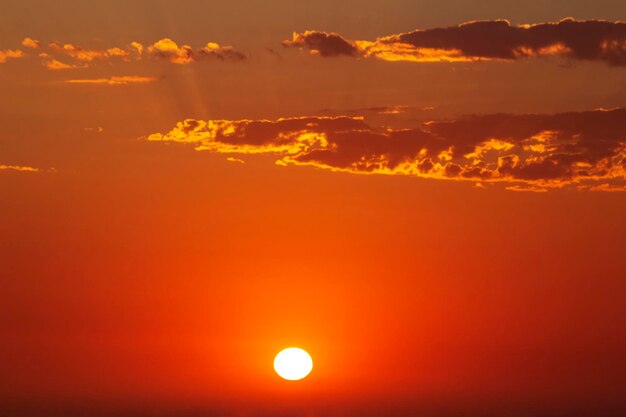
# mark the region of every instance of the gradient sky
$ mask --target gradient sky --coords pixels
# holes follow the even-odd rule
[[[441,1],[164,1],[0,1],[0,416],[415,416],[624,415],[626,411],[626,31],[624,1]],[[312,375],[297,383],[280,380],[271,367],[275,353],[291,344],[307,349],[315,361]],[[557,23],[571,16],[574,30],[528,36],[524,24]],[[457,36],[473,20],[515,35]],[[408,46],[408,32],[437,28]]]

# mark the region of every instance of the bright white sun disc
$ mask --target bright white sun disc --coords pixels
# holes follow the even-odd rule
[[[305,350],[295,347],[291,347],[283,350],[277,354],[274,360],[274,368],[277,374],[284,379],[289,380],[299,380],[304,378],[311,372],[313,365],[312,358]]]

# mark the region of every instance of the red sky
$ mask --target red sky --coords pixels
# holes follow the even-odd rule
[[[626,8],[619,1],[444,1],[264,2],[138,1],[24,1],[3,5],[0,24],[0,416],[359,416],[390,415],[493,416],[622,415],[626,412],[626,261],[626,24]],[[275,353],[292,344],[306,349],[315,361],[312,375],[299,382],[282,381],[271,368]]]

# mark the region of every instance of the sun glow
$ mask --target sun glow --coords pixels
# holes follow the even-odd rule
[[[313,365],[312,358],[307,352],[302,349],[294,347],[290,347],[283,350],[277,354],[274,360],[274,368],[277,374],[284,379],[289,380],[299,380],[304,378],[311,372]]]

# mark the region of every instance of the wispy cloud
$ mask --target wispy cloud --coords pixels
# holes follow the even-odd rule
[[[307,117],[270,120],[203,120],[187,119],[168,132],[149,135],[146,140],[191,144],[197,150],[237,155],[254,154],[276,154],[278,165],[308,165],[330,170],[362,174],[382,174],[405,175],[433,179],[470,181],[474,183],[506,183],[514,191],[540,191],[572,185],[596,186],[602,183],[621,186],[626,180],[626,108],[573,113],[512,115],[502,114],[472,116],[455,120],[431,121],[417,128],[396,130],[387,126],[371,127],[360,117]]]
[[[397,105],[393,106],[382,106],[364,107],[360,108],[339,110],[329,109],[324,109],[320,111],[320,113],[327,114],[331,114],[341,112],[344,114],[350,114],[361,115],[368,114],[391,115],[396,115],[409,112],[410,111],[426,111],[434,109],[432,108],[418,108],[410,106],[402,105]]]
[[[0,171],[6,170],[22,172],[39,172],[40,170],[41,169],[29,166],[11,165],[6,165],[0,164]]]
[[[108,85],[113,86],[133,84],[144,84],[153,82],[157,80],[157,77],[145,76],[113,76],[108,78],[84,79],[74,79],[66,80],[65,83],[72,84],[83,84]]]
[[[382,37],[373,41],[363,40],[349,40],[336,33],[313,31],[294,33],[292,39],[283,42],[284,46],[308,49],[311,53],[326,57],[344,56],[355,57],[372,57],[387,61],[436,62],[467,62],[491,60],[514,60],[531,57],[556,56],[577,60],[601,61],[614,66],[626,66],[626,23],[597,20],[588,20],[580,21],[569,18],[556,22],[521,25],[512,25],[507,20],[477,21],[468,22],[457,26],[414,31]]]
[[[505,187],[506,190],[518,192],[527,192],[540,193],[544,193],[548,191],[548,189],[544,187],[532,186],[533,185],[528,186],[520,185],[515,185],[511,186]]]
[[[588,186],[581,186],[581,189],[597,192],[626,192],[626,185],[620,185],[605,183],[601,183],[603,184]]]

